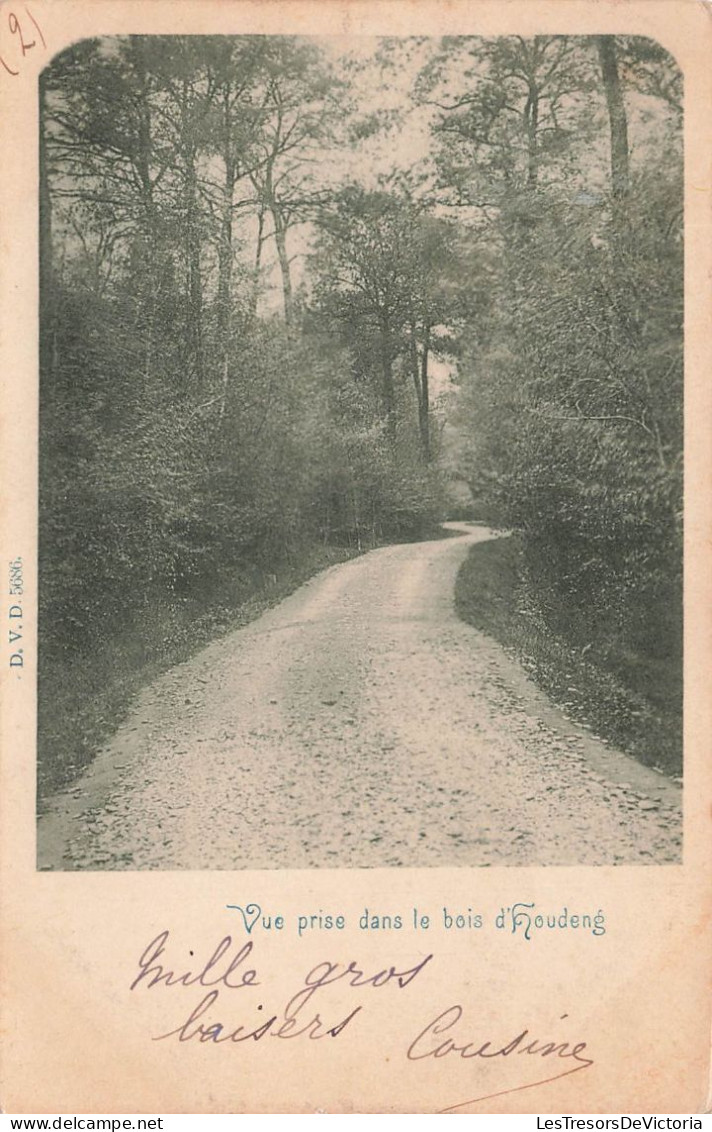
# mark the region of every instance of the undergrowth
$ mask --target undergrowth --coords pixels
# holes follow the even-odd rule
[[[509,653],[516,657],[534,680],[570,718],[587,726],[594,734],[634,756],[640,762],[674,776],[682,774],[682,675],[679,653],[672,651],[664,657],[624,648],[614,636],[602,634],[583,643],[577,638],[576,625],[570,618],[571,632],[565,636],[552,630],[537,600],[536,586],[525,566],[521,538],[513,536],[473,545],[459,573],[456,585],[456,608],[461,619],[499,641]],[[557,624],[567,623],[566,609],[558,609],[556,618]]]

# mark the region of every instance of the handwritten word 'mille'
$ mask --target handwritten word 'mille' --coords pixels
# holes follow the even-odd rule
[[[46,49],[46,44],[40,24],[27,6],[11,7],[6,13],[0,12],[0,65],[6,73],[14,77],[19,76],[22,62],[28,53],[40,45]]]

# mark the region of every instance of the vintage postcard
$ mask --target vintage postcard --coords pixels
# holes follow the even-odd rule
[[[151,0],[4,0],[0,3],[2,559],[2,1110],[12,1113],[684,1113],[693,1129],[708,1106],[712,937],[710,853],[710,423],[712,7],[694,0],[380,0]]]

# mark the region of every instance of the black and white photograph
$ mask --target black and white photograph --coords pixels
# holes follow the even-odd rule
[[[638,35],[338,36],[334,35],[109,35],[76,42],[49,61],[39,78],[39,608],[37,742],[37,868],[41,871],[347,869],[674,865],[682,862],[683,320],[683,75],[657,40]]]

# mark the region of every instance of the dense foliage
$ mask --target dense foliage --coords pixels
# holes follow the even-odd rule
[[[492,275],[493,305],[487,324],[472,329],[462,370],[464,394],[460,409],[467,434],[466,458],[472,491],[489,513],[523,534],[523,570],[537,606],[550,628],[635,685],[667,680],[680,712],[679,675],[681,653],[683,305],[681,141],[678,68],[647,40],[591,42],[545,40],[476,46],[477,65],[493,76],[486,112],[443,111],[436,128],[446,139],[440,179],[449,190],[475,204],[484,190],[498,203],[487,224],[487,238],[497,240],[502,255]],[[457,122],[458,178],[452,178],[451,114]],[[467,160],[476,176],[466,177]]]
[[[470,485],[479,511],[521,532],[525,568],[544,617],[614,666],[628,656],[678,657],[681,580],[682,400],[681,83],[675,64],[652,42],[632,39],[554,37],[385,41],[350,58],[314,38],[173,36],[84,41],[60,55],[42,76],[40,159],[41,315],[41,741],[48,783],[72,771],[71,730],[81,716],[78,691],[57,731],[65,687],[100,689],[144,661],[171,663],[192,637],[199,641],[256,592],[341,555],[429,532],[443,512],[442,466]],[[447,451],[448,426],[460,437],[457,455]]]
[[[367,355],[367,331],[356,314],[329,308],[337,287],[327,262],[313,256],[309,277],[301,266],[317,228],[353,220],[324,156],[345,146],[359,119],[345,84],[314,43],[283,37],[205,38],[161,37],[83,42],[60,56],[42,76],[41,249],[41,772],[51,784],[87,755],[99,731],[81,699],[98,695],[143,666],[170,662],[220,624],[228,624],[245,601],[336,558],[388,540],[415,538],[432,527],[440,512],[440,487],[431,452],[426,354],[418,365],[427,393],[416,404],[403,387],[415,344],[405,340],[403,294],[393,320],[388,359],[393,402],[384,406],[382,358]],[[376,274],[382,262],[375,247],[359,247],[355,232],[340,261]],[[386,213],[374,217],[374,234],[390,232]]]

